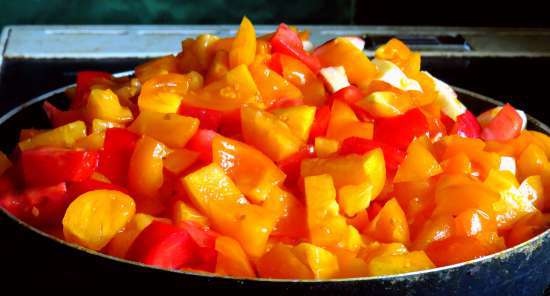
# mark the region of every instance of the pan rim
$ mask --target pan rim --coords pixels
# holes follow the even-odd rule
[[[211,279],[222,279],[242,282],[271,283],[276,283],[280,284],[289,283],[312,284],[323,284],[355,282],[388,281],[395,281],[415,279],[419,277],[442,271],[446,271],[457,270],[462,267],[470,266],[474,267],[478,263],[486,262],[492,260],[505,259],[507,256],[530,249],[536,249],[546,240],[550,239],[550,228],[534,237],[520,244],[486,256],[446,266],[424,270],[391,275],[346,278],[324,279],[287,279],[257,278],[237,277],[214,274],[214,273],[190,271],[184,270],[174,270],[148,265],[138,262],[120,258],[89,249],[79,245],[68,242],[34,227],[12,215],[4,209],[0,207],[0,212],[8,217],[21,226],[37,234],[52,240],[66,247],[72,248],[85,253],[124,264],[128,264],[142,268],[158,271],[190,276],[194,276]],[[9,119],[25,109],[63,92],[67,89],[75,86],[75,84],[70,84],[55,89],[38,96],[11,109],[0,117],[0,125],[4,124]],[[481,94],[459,87],[451,86],[459,95],[462,94],[495,105],[503,105],[502,102]],[[544,123],[530,115],[526,114],[528,121],[541,129],[548,134],[550,134],[550,128]],[[135,71],[131,70],[113,74],[114,77],[123,77],[133,75]]]

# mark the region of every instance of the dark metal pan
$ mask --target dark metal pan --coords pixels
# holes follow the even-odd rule
[[[105,287],[141,292],[148,290],[182,293],[197,291],[204,293],[227,291],[231,296],[236,289],[238,294],[260,294],[337,295],[541,295],[550,285],[550,230],[514,247],[486,257],[446,267],[400,275],[332,280],[293,280],[239,279],[199,273],[166,270],[116,258],[83,248],[66,242],[30,226],[0,209],[0,267],[7,272],[0,278],[1,287],[13,286],[22,291],[31,290],[76,289],[89,292],[95,289],[106,292]],[[47,119],[41,108],[41,102],[47,99],[59,103],[65,100],[62,87],[34,99],[0,117],[0,138],[10,140],[7,146],[15,147],[17,131],[23,127],[47,127]],[[475,113],[502,103],[470,91],[455,87],[461,100]],[[550,134],[550,128],[529,115],[529,128]]]

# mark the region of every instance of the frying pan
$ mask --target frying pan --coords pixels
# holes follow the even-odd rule
[[[153,290],[157,292],[164,290],[179,293],[201,292],[209,295],[213,292],[233,294],[276,295],[286,294],[309,295],[519,295],[542,295],[550,284],[550,230],[512,248],[478,259],[445,267],[399,275],[327,280],[297,280],[241,279],[202,273],[166,270],[116,258],[66,242],[26,224],[1,209],[0,214],[0,268],[5,271],[0,279],[0,289],[11,286],[21,291],[34,290],[43,291],[69,287],[89,292],[94,289],[105,292],[116,287],[127,292]],[[48,127],[47,118],[41,108],[41,102],[47,100],[60,104],[67,103],[63,92],[69,85],[33,99],[16,108],[0,117],[0,138],[9,140],[9,146],[15,147],[17,131],[26,127]],[[460,99],[475,113],[503,103],[471,91],[455,87]],[[550,133],[550,128],[528,114],[529,129]],[[126,72],[118,75],[122,76],[132,74]]]

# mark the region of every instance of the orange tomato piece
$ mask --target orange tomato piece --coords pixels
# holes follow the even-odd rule
[[[326,101],[326,92],[322,81],[318,79],[316,75],[304,64],[298,60],[287,55],[281,54],[280,56],[280,60],[282,71],[282,76],[288,81],[300,89],[300,90],[303,95],[304,105],[320,106]]]
[[[131,131],[135,133],[149,136],[165,144],[170,147],[177,148],[183,148],[199,128],[200,121],[193,117],[184,116],[177,114],[168,114],[151,111],[142,111],[133,123],[127,128]]]
[[[535,211],[535,212],[525,215],[514,224],[506,236],[506,243],[507,247],[511,247],[519,244],[530,239],[543,232],[550,227],[550,214],[544,214],[539,211]]]
[[[375,239],[387,243],[396,242],[405,244],[410,241],[409,228],[405,214],[396,199],[392,198],[384,205],[380,211],[367,227],[366,234]]]
[[[343,66],[345,70],[350,82],[362,88],[366,88],[375,76],[377,71],[375,66],[371,63],[365,54],[348,40],[344,38],[337,38],[320,47],[315,50],[314,54],[320,61],[323,67],[332,66]]]
[[[163,165],[165,169],[172,173],[177,175],[183,172],[196,162],[199,157],[199,153],[197,152],[183,148],[181,149],[176,149],[169,151],[167,155],[163,160]]]
[[[455,220],[449,215],[438,215],[440,216],[435,216],[426,221],[415,236],[412,244],[412,248],[416,250],[421,250],[426,248],[432,242],[446,239],[454,235],[456,231]]]
[[[293,241],[295,241],[307,236],[308,231],[307,227],[306,212],[304,204],[293,195],[279,187],[275,187],[270,193],[270,195],[266,201],[262,205],[263,207],[274,213],[278,217],[278,221],[272,233],[272,237],[278,237],[287,238]]]
[[[325,249],[309,243],[301,243],[293,247],[292,251],[300,261],[310,268],[313,273],[313,277],[316,279],[327,279],[335,277],[338,274],[339,270],[338,260],[336,256],[329,251]]]
[[[352,109],[346,103],[339,100],[335,100],[332,105],[328,128],[327,129],[327,137],[340,141],[340,142],[349,137],[358,137],[368,139],[372,139],[373,135],[373,124],[369,122],[360,122]]]
[[[244,143],[226,137],[218,136],[212,141],[213,162],[218,164],[235,183],[238,188],[242,192],[254,203],[260,203],[266,200],[273,187],[277,186],[283,182],[286,176],[267,156],[255,148]]]
[[[256,275],[254,270],[247,256],[239,242],[228,236],[219,236],[216,240],[215,245],[215,249],[218,253],[216,259],[216,266],[215,271],[219,274],[237,277],[255,277]]]
[[[337,189],[347,185],[359,185],[368,182],[372,185],[372,199],[379,195],[383,188],[386,180],[386,175],[385,164],[383,154],[381,148],[376,148],[363,155],[352,154],[344,156],[334,156],[326,158],[316,158],[306,159],[302,161],[300,169],[301,176],[305,177],[324,174],[329,174],[332,178]]]
[[[131,192],[137,196],[148,198],[154,198],[163,184],[163,158],[166,154],[166,147],[161,143],[154,139],[147,136],[143,136],[137,143],[129,163],[128,176],[128,186]]]
[[[523,180],[529,176],[540,175],[543,169],[545,164],[548,163],[548,159],[544,150],[537,145],[531,144],[524,149],[517,160],[517,170],[519,180]]]
[[[336,191],[331,175],[326,175],[309,176],[304,178],[306,200],[307,220],[311,242],[315,245],[329,247],[335,247],[343,239],[347,226],[345,219],[339,213],[339,207],[336,201]]]
[[[428,256],[436,266],[444,266],[471,260],[494,253],[494,249],[473,237],[452,237],[447,239],[433,242],[425,250]]]
[[[256,265],[258,273],[261,277],[283,279],[312,279],[314,276],[310,268],[303,263],[294,253],[291,246],[279,243],[277,243],[265,254],[259,259]]]
[[[168,55],[163,57],[157,58],[142,64],[138,65],[135,69],[135,74],[136,76],[142,84],[154,76],[171,73],[178,73],[177,61],[175,56],[171,55]]]
[[[396,183],[405,182],[422,181],[439,174],[443,171],[437,160],[435,158],[422,142],[424,138],[418,138],[412,142],[407,149],[407,153],[405,158],[399,166],[393,181]]]
[[[289,99],[300,100],[304,97],[299,89],[277,73],[269,68],[264,63],[258,62],[254,62],[249,68],[252,76],[257,85],[265,106],[269,107],[276,103],[279,100],[284,98]]]
[[[201,214],[194,208],[182,201],[178,200],[173,204],[171,220],[176,224],[186,221],[190,221],[198,223],[200,225],[208,225],[208,218]]]
[[[256,52],[256,36],[254,27],[248,18],[245,16],[242,20],[238,31],[229,52],[229,64],[231,69],[242,64],[247,65],[251,64],[253,62]]]

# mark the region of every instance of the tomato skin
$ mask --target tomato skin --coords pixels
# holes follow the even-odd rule
[[[331,102],[335,100],[340,100],[345,102],[351,105],[363,98],[363,94],[359,88],[353,85],[351,85],[346,87],[339,90],[333,94],[331,95],[330,100]]]
[[[178,113],[182,115],[196,118],[200,120],[200,124],[199,128],[206,129],[217,130],[222,120],[222,112],[215,110],[208,109],[189,106],[182,104],[179,109]]]
[[[212,160],[212,143],[214,138],[219,135],[219,134],[212,130],[204,129],[199,129],[192,138],[188,141],[186,148],[199,153],[199,159],[204,163],[210,163]]]
[[[390,118],[380,118],[375,121],[374,128],[374,139],[404,150],[405,150],[414,138],[428,133],[429,129],[428,121],[422,111],[416,108],[402,115]]]
[[[104,146],[100,156],[98,171],[104,175],[110,180],[116,184],[122,185],[126,184],[128,169],[131,157],[139,137],[138,135],[123,128],[111,128],[106,130]]]
[[[458,116],[456,122],[453,126],[451,132],[452,134],[456,134],[463,137],[475,138],[479,138],[481,134],[481,127],[476,118],[470,111],[466,111],[466,112]]]
[[[293,31],[285,24],[281,23],[275,33],[271,39],[272,52],[277,52],[291,56],[299,60],[306,65],[311,69],[313,73],[318,73],[321,67],[320,61],[314,56],[306,52],[303,48],[302,42],[298,34]]]
[[[329,106],[325,105],[325,106],[318,108],[315,115],[315,119],[312,126],[310,131],[310,135],[309,140],[313,140],[317,137],[321,136],[321,137],[326,135],[326,131],[327,131],[330,119],[331,111]]]
[[[74,150],[58,148],[40,148],[38,149],[26,150],[21,153],[21,166],[25,183],[29,186],[43,186],[52,185],[67,181],[82,181],[88,179],[96,169],[98,165],[99,154],[94,151]]]
[[[28,223],[34,226],[54,226],[59,225],[67,207],[72,199],[67,193],[67,187],[65,183],[60,183],[55,185],[30,188],[18,194],[10,193],[0,197],[0,206],[15,216]]]
[[[517,137],[520,133],[522,129],[523,120],[514,108],[509,104],[505,104],[495,117],[482,129],[481,134],[481,138],[486,141],[491,140],[503,141],[510,140]]]
[[[153,221],[150,225],[141,232],[130,248],[127,255],[129,259],[147,264],[165,268],[179,268],[188,263],[193,259],[193,251],[195,247],[195,243],[187,231],[167,223],[158,221]]]

